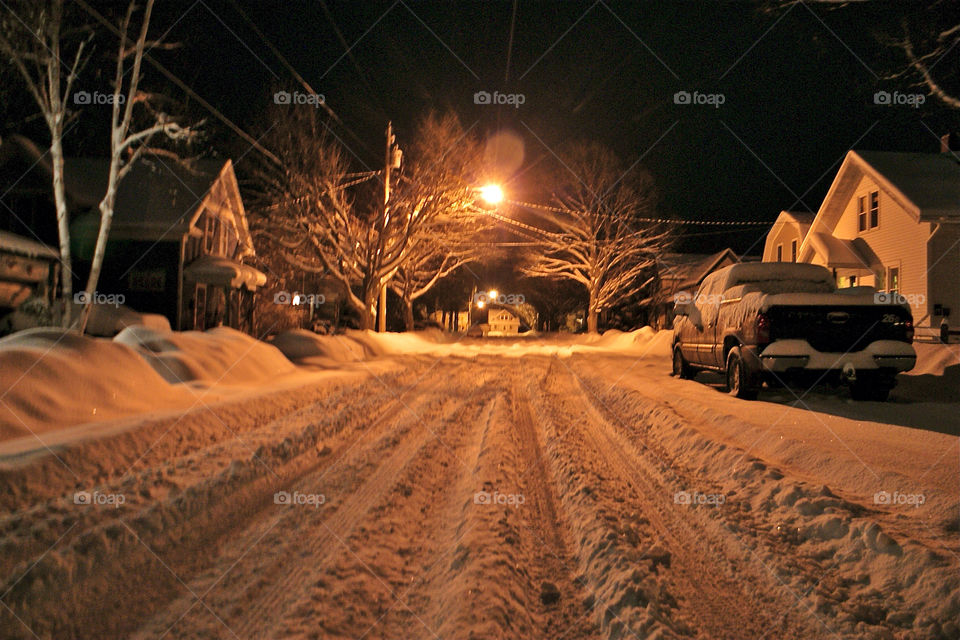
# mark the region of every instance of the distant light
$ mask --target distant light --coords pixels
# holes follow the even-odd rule
[[[482,309],[485,305],[485,303],[482,299],[477,301],[477,307]]]
[[[488,292],[488,298],[491,300],[496,301],[498,298],[498,291],[494,289],[493,289]]]
[[[483,199],[490,204],[496,204],[502,201],[504,197],[501,187],[497,185],[488,185],[480,188],[480,192]]]
[[[298,293],[293,296],[292,304],[296,306],[301,304],[301,297]]]

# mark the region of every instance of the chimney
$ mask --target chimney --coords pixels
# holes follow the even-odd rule
[[[947,153],[955,151],[960,151],[960,137],[955,133],[947,133],[940,138],[941,145],[940,150],[941,153]]]

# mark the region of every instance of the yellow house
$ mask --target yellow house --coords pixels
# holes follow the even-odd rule
[[[520,324],[519,318],[505,308],[501,308],[491,307],[488,312],[488,330],[485,335],[499,336],[506,335],[518,335]]]
[[[766,238],[762,260],[764,262],[797,262],[799,257],[799,249],[815,217],[812,213],[781,211],[778,217]]]
[[[799,249],[798,261],[820,264],[832,269],[840,287],[873,286],[879,291],[899,294],[909,302],[919,334],[935,333],[944,319],[954,328],[960,323],[960,159],[948,150],[941,153],[919,153],[852,151],[848,153]]]

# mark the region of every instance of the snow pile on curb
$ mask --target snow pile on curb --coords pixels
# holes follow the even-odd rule
[[[923,343],[914,343],[914,348],[917,354],[917,362],[915,368],[906,375],[932,375],[941,376],[947,373],[947,368],[960,366],[960,345],[950,345]]]
[[[231,329],[219,328],[204,332],[179,333],[137,326],[124,329],[113,340],[83,336],[74,331],[57,328],[39,328],[23,331],[0,340],[0,431],[0,441],[38,434],[85,423],[105,421],[140,413],[182,408],[196,404],[196,392],[176,384],[191,383],[198,386],[260,384],[298,372],[278,349]]]
[[[241,384],[272,380],[279,376],[292,373],[297,369],[275,348],[233,329],[220,327],[203,332],[159,332],[141,327],[130,327],[119,333],[113,341],[135,348],[148,363],[168,382],[201,382],[219,384]]]
[[[172,388],[133,350],[122,344],[90,338],[60,328],[35,328],[0,339],[0,389],[4,389],[0,406],[0,441],[48,431],[68,425],[109,419],[152,410],[160,406],[173,407],[189,405],[191,395],[187,391]]]

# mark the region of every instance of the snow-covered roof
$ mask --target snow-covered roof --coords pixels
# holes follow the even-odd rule
[[[777,222],[791,223],[802,227],[805,226],[809,228],[815,218],[815,214],[811,212],[803,212],[782,210],[777,219]]]
[[[185,232],[195,211],[199,207],[227,161],[214,159],[197,160],[190,168],[169,158],[137,162],[119,185],[116,196],[113,225],[118,231],[126,225],[133,225],[142,230],[165,234],[169,229],[181,233]],[[65,185],[77,201],[88,207],[97,206],[105,193],[109,169],[109,160],[105,158],[66,158],[65,163]]]
[[[897,191],[917,209],[920,221],[934,222],[944,218],[960,221],[960,159],[952,153],[916,153],[873,151],[850,151],[847,156],[853,155],[882,184]]]
[[[780,212],[776,220],[768,232],[764,243],[763,260],[768,261],[775,261],[776,257],[775,250],[775,239],[779,237],[781,230],[785,227],[789,227],[795,229],[799,240],[798,245],[802,244],[815,218],[815,214],[806,212],[787,211],[785,210]]]
[[[714,254],[688,254],[672,253],[663,255],[661,259],[662,268],[660,276],[662,280],[668,280],[674,282],[673,290],[699,286],[705,277],[717,268],[728,258],[733,264],[740,261],[731,249],[727,248]]]
[[[829,233],[821,232],[813,232],[809,238],[809,243],[829,268],[838,268],[871,269],[871,265],[878,262],[862,238],[858,238],[854,240],[838,238]]]
[[[210,211],[235,227],[240,240],[243,255],[254,255],[253,246],[231,160],[220,159],[198,159],[187,162],[152,154],[144,154],[120,183],[117,191],[111,237],[117,239],[176,240],[188,231],[206,200]],[[66,158],[64,172],[65,191],[72,211],[97,208],[106,191],[109,168],[109,158]],[[16,159],[31,169],[35,168],[49,178],[52,171],[49,155],[26,137],[15,135],[4,139],[0,149],[0,168]],[[228,207],[223,206],[209,198],[214,186],[223,184]]]
[[[4,231],[0,231],[0,251],[6,252],[33,258],[43,258],[53,260],[59,260],[59,254],[56,249],[45,244],[11,233]]]
[[[253,267],[219,256],[202,256],[184,268],[184,277],[188,280],[218,286],[236,288],[245,287],[252,292],[266,283],[266,275]]]

